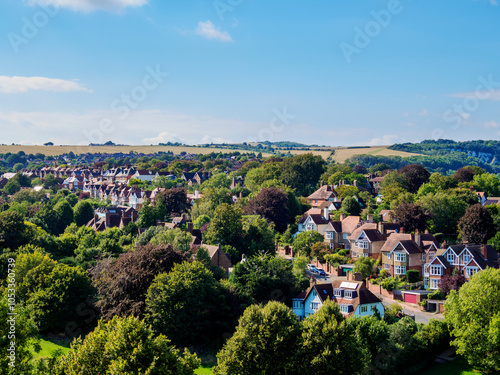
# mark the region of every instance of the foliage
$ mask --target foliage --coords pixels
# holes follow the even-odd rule
[[[73,210],[74,216],[74,220],[77,226],[81,226],[86,225],[89,221],[93,219],[94,215],[94,210],[91,204],[86,200],[84,200],[79,202],[74,206]]]
[[[283,190],[273,187],[269,188],[263,188],[254,198],[250,200],[245,208],[245,212],[248,214],[253,214],[262,216],[265,219],[275,224],[276,228],[280,233],[286,230],[287,226],[292,220],[288,207],[288,195]]]
[[[243,233],[242,214],[240,209],[234,206],[224,203],[217,208],[209,228],[204,234],[204,241],[215,246],[217,244],[233,246],[237,248],[240,246],[241,240]]]
[[[400,279],[397,277],[390,277],[381,281],[380,285],[385,289],[390,292],[397,288],[400,282]]]
[[[206,268],[202,263],[197,262],[189,263],[185,262],[175,265],[171,272],[158,275],[149,288],[146,299],[147,310],[146,315],[146,321],[151,324],[155,331],[167,335],[176,345],[185,346],[196,344],[206,344],[221,338],[222,334],[232,329],[228,322],[232,321],[225,291],[215,279],[211,271]]]
[[[457,349],[457,353],[463,356],[476,368],[489,373],[496,373],[500,371],[500,270],[488,268],[473,276],[469,282],[462,286],[459,293],[451,291],[445,304],[445,315],[452,328],[451,332],[454,337],[452,343]]]
[[[468,207],[464,215],[460,220],[458,224],[462,240],[472,243],[485,244],[488,240],[494,236],[496,232],[494,222],[488,210],[479,204]]]
[[[175,264],[184,261],[185,257],[172,249],[170,245],[150,245],[140,246],[132,251],[121,255],[114,261],[106,259],[97,264],[91,271],[93,281],[97,288],[100,298],[97,304],[106,320],[110,320],[114,316],[135,316],[142,317],[145,310],[145,301],[147,291],[156,276],[161,273],[170,271]]]
[[[358,272],[361,273],[363,279],[366,280],[369,276],[373,274],[373,270],[376,263],[376,260],[371,257],[360,257],[356,262],[354,266],[354,272]]]
[[[466,282],[467,281],[463,274],[459,273],[460,274],[450,275],[444,275],[441,279],[439,283],[439,289],[443,295],[447,296],[452,290],[458,291]]]
[[[358,201],[355,197],[348,197],[342,201],[341,211],[347,215],[350,216],[359,216],[361,212],[362,208]]]
[[[420,205],[411,203],[401,203],[394,212],[395,217],[398,222],[405,231],[410,232],[417,230],[421,231],[425,231],[427,224],[427,220],[429,217],[424,211]]]
[[[17,212],[13,211],[9,212],[8,211],[0,213],[0,248],[9,248],[13,250],[23,244],[27,243],[27,239],[25,235],[26,231],[26,226],[23,219],[22,215]]]
[[[457,227],[458,221],[465,213],[468,205],[459,198],[449,195],[444,192],[439,192],[435,194],[430,194],[420,199],[418,203],[431,215],[430,228],[433,233],[443,233],[447,235],[453,235],[457,233]]]
[[[235,333],[227,342],[217,356],[218,364],[214,369],[214,375],[229,375],[238,374],[243,375],[266,374],[301,374],[298,361],[297,354],[300,347],[300,327],[296,316],[289,308],[278,302],[269,302],[265,307],[254,305],[248,307],[241,318]]]
[[[416,164],[408,165],[402,167],[398,172],[403,176],[405,181],[403,186],[411,193],[416,193],[421,185],[429,181],[430,174],[424,166]]]
[[[200,362],[196,355],[190,354],[186,349],[182,355],[173,347],[168,339],[162,335],[156,336],[148,325],[134,317],[122,318],[116,316],[109,322],[100,321],[98,327],[83,340],[79,338],[74,341],[69,352],[57,361],[54,375],[75,375],[84,373],[101,374],[139,374],[158,375],[162,374],[181,375],[194,374],[194,370],[199,366]]]
[[[299,233],[296,237],[293,244],[295,251],[304,256],[311,257],[311,254],[313,245],[319,242],[324,242],[324,238],[319,232],[312,230],[314,231],[307,231]]]
[[[258,303],[272,300],[276,300],[282,302],[290,302],[293,297],[308,286],[308,281],[305,276],[294,273],[292,264],[285,259],[279,256],[269,255],[247,258],[244,262],[236,264],[230,276],[230,283],[233,285],[242,293],[249,296]]]

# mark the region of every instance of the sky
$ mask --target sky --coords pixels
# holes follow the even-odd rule
[[[0,144],[42,144],[50,141],[56,144],[82,145],[109,141],[131,145],[179,142],[194,144],[230,142],[287,141],[333,146],[380,145],[444,138],[457,140],[498,139],[500,135],[500,6],[496,0],[360,0],[354,1],[324,0],[306,1],[208,0],[0,0]]]

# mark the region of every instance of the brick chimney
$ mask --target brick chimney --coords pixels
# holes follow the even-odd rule
[[[401,234],[405,233],[405,231],[404,227],[401,227],[400,229],[400,233],[403,233]]]
[[[372,214],[368,214],[367,216],[367,220],[369,223],[373,223],[374,221],[374,215]]]
[[[347,216],[343,213],[341,213],[340,216],[340,221],[343,221],[346,217]]]
[[[316,285],[317,281],[314,275],[312,275],[310,281],[310,287],[312,287]]]
[[[421,244],[421,235],[418,229],[415,230],[415,234],[414,236],[415,240],[414,240],[418,247],[419,246],[420,248]]]
[[[381,234],[385,235],[387,234],[386,232],[386,228],[385,223],[383,223],[382,221],[378,223],[378,230]]]
[[[481,252],[484,259],[487,260],[487,246],[486,244],[482,244],[481,247]]]
[[[357,272],[353,274],[354,278],[354,281],[363,281],[362,274],[358,272]]]

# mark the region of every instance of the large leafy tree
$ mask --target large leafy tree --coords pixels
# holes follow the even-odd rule
[[[342,373],[357,374],[364,373],[366,369],[369,357],[369,352],[362,342],[359,342],[355,334],[355,330],[353,326],[348,324],[340,312],[339,305],[328,299],[318,312],[306,318],[302,327],[302,351],[301,361],[304,367],[303,373],[322,373],[333,374]]]
[[[429,181],[430,175],[426,168],[421,165],[416,164],[413,164],[402,167],[398,172],[405,178],[404,186],[409,192],[413,193],[417,192],[421,185]]]
[[[500,373],[500,270],[488,268],[473,276],[471,280],[462,287],[459,292],[451,291],[445,306],[445,315],[447,320],[451,325],[454,338],[452,343],[457,349],[457,353],[465,357],[472,366],[487,373]]]
[[[186,348],[182,356],[164,335],[156,335],[147,324],[135,317],[122,318],[117,316],[107,323],[101,320],[97,328],[85,337],[85,341],[79,338],[74,341],[69,352],[59,358],[52,373],[56,375],[105,374],[137,375],[141,374],[156,375],[166,374],[173,375],[187,375],[194,374],[194,370],[199,366],[200,362],[195,353],[191,355]]]
[[[293,243],[293,248],[295,253],[299,253],[304,256],[311,257],[312,255],[312,251],[313,245],[319,242],[324,242],[324,237],[319,232],[312,230],[314,231],[307,231],[299,233],[296,237]]]
[[[53,209],[56,214],[57,222],[57,232],[53,234],[62,234],[67,226],[73,222],[74,218],[73,210],[69,202],[65,200],[61,200],[55,205]]]
[[[255,198],[251,199],[245,209],[247,214],[254,214],[262,216],[265,219],[275,224],[276,228],[279,232],[285,231],[291,219],[290,213],[288,207],[288,194],[276,187],[271,187],[269,188],[264,188],[259,192]]]
[[[298,195],[306,196],[314,189],[325,169],[325,162],[320,155],[308,154],[299,155],[289,158],[285,158],[280,165],[281,175],[281,180],[285,185],[295,189]]]
[[[495,235],[496,230],[493,219],[488,210],[479,204],[476,204],[468,208],[464,215],[460,220],[458,225],[462,239],[472,243],[484,244]]]
[[[308,286],[308,281],[304,276],[299,277],[294,274],[292,264],[283,258],[278,256],[270,255],[247,258],[244,262],[236,264],[230,278],[230,283],[234,285],[238,290],[254,299],[258,303],[271,300],[275,300],[283,302],[290,302],[293,297]]]
[[[181,187],[179,188],[174,188],[161,192],[155,196],[155,204],[156,218],[160,220],[165,220],[166,216],[170,216],[173,214],[180,214],[186,212],[189,206],[187,199],[186,190]]]
[[[110,320],[114,316],[135,316],[142,317],[145,310],[146,293],[155,277],[161,273],[170,271],[176,263],[180,263],[186,259],[183,255],[173,250],[170,245],[156,245],[149,244],[144,246],[139,246],[134,250],[121,255],[113,262],[107,259],[100,262],[91,272],[94,284],[97,288],[100,299],[97,304],[106,320]]]
[[[371,257],[360,257],[356,262],[354,268],[354,272],[358,272],[362,274],[363,279],[367,279],[369,276],[373,274],[373,269],[376,263],[376,260]]]
[[[12,251],[21,245],[26,243],[28,239],[26,237],[26,227],[23,216],[19,213],[15,211],[9,211],[0,213],[0,248],[10,248]]]
[[[468,205],[458,197],[450,195],[444,192],[439,192],[435,194],[430,194],[420,199],[417,203],[423,207],[431,216],[430,224],[430,229],[435,233],[439,232],[449,235],[453,235],[457,233],[457,225],[460,218],[464,215]]]
[[[420,205],[411,203],[401,203],[395,211],[395,217],[400,225],[408,232],[412,232],[416,230],[424,231],[427,226],[427,221],[429,217],[424,211]]]
[[[272,227],[272,225],[262,218],[255,216],[250,216],[244,222],[244,232],[245,230],[244,238],[245,254],[248,256],[261,253],[270,253],[275,251],[275,232]],[[235,259],[236,263],[239,259]]]
[[[476,191],[485,192],[488,196],[493,197],[500,196],[500,178],[494,174],[485,173],[481,174],[476,174],[471,182],[466,184],[472,186]]]
[[[241,244],[241,240],[243,233],[242,214],[240,208],[224,203],[217,208],[209,228],[204,235],[204,240],[210,244],[215,245],[220,243],[222,246],[227,245],[239,248]]]
[[[229,339],[217,356],[218,364],[214,369],[214,375],[231,375],[280,374],[285,375],[302,374],[298,360],[298,356],[301,340],[301,333],[299,323],[295,314],[284,304],[277,302],[270,302],[265,306],[252,305],[246,309],[233,336]]]
[[[79,202],[75,205],[73,209],[74,215],[74,220],[77,225],[77,226],[81,226],[86,225],[89,221],[93,219],[94,215],[94,210],[92,206],[87,200],[84,200]]]
[[[349,216],[357,216],[361,214],[362,208],[359,202],[357,201],[355,197],[346,197],[342,202],[341,210],[346,214]]]
[[[176,345],[183,346],[198,344],[206,344],[220,338],[225,332],[229,332],[232,328],[228,322],[232,322],[231,312],[227,303],[227,296],[223,288],[214,277],[212,272],[199,262],[185,263],[175,265],[171,272],[158,275],[148,290],[146,301],[147,308],[146,321],[151,324],[155,331],[167,335]]]

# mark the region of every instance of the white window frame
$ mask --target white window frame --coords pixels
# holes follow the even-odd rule
[[[468,263],[469,262],[471,258],[470,254],[466,253],[463,256],[463,260],[464,264]]]
[[[435,276],[441,276],[443,275],[442,268],[441,266],[437,265],[431,265],[430,270],[430,275]]]
[[[369,249],[369,242],[364,240],[360,240],[362,241],[357,241],[357,244],[356,244],[358,248],[363,249]]]
[[[390,270],[391,266],[390,264],[384,264],[384,269],[386,270]]]
[[[319,304],[320,306],[320,304],[316,302],[312,302],[311,305],[311,309],[314,311],[318,311],[320,307]]]
[[[395,253],[395,256],[394,261],[397,262],[406,262],[407,259],[406,254],[407,253]]]
[[[479,271],[478,268],[479,267],[466,267],[466,275],[467,277],[471,277]]]
[[[387,256],[387,257],[390,261],[392,259],[392,255],[390,252]]]
[[[455,262],[455,253],[454,255],[451,251],[450,253],[448,253],[446,258],[449,263],[451,264]]]
[[[307,224],[306,227],[306,231],[310,231],[313,230],[313,224]]]
[[[331,240],[332,238],[333,240],[333,232],[325,232],[325,239]]]
[[[394,274],[397,275],[406,275],[406,266],[395,266],[394,269]]]
[[[343,296],[342,290],[334,290],[334,296],[337,298],[342,298]]]
[[[429,279],[430,283],[429,285],[430,289],[434,289],[432,290],[438,289],[439,284],[440,280],[436,279]]]
[[[340,309],[341,313],[343,313],[347,314],[349,311],[349,306],[347,305],[340,305]]]

